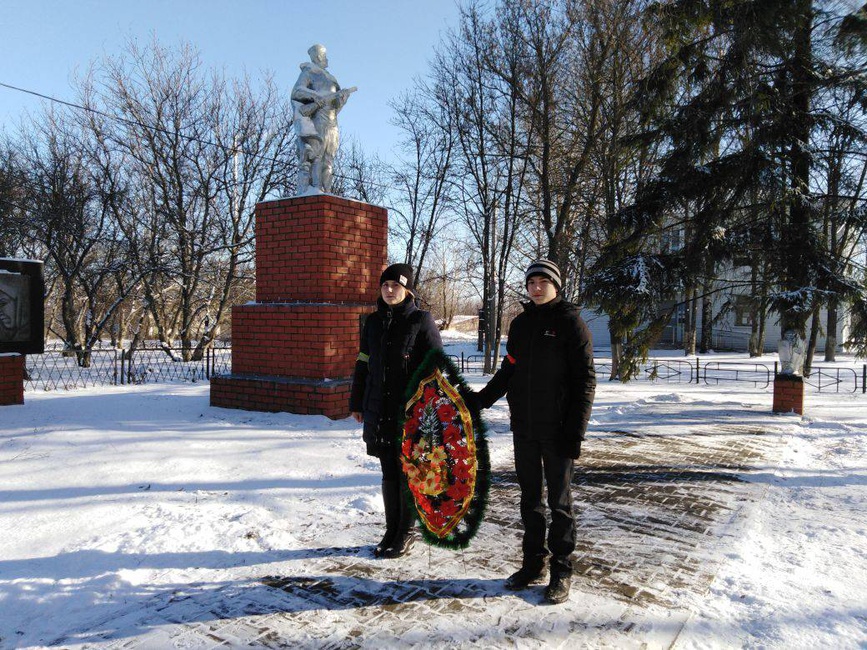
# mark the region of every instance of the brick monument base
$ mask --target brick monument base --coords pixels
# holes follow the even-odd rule
[[[7,405],[19,405],[24,403],[24,384],[25,356],[21,354],[10,353],[8,354],[0,354],[0,406]]]
[[[785,374],[776,374],[774,381],[773,412],[778,413],[787,413],[794,412],[803,416],[804,406],[804,382],[803,377],[797,375]]]
[[[211,405],[221,407],[325,415],[331,418],[347,417],[351,378],[358,351],[362,316],[372,311],[379,292],[378,281],[386,259],[387,233],[387,212],[384,208],[327,195],[265,201],[256,206],[256,302],[232,307],[232,373],[211,379]]]

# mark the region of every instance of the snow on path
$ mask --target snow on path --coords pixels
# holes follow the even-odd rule
[[[801,420],[790,415],[790,440],[777,466],[769,467],[765,477],[767,491],[764,500],[750,511],[739,538],[725,556],[725,561],[708,594],[692,603],[693,618],[679,637],[676,648],[735,647],[793,648],[867,648],[867,502],[867,399],[863,395],[840,397],[811,396],[806,407],[808,416]]]
[[[27,393],[25,405],[0,409],[0,647],[38,647],[46,644],[163,647],[170,643],[201,647],[214,627],[228,640],[235,628],[237,646],[254,642],[250,630],[260,626],[263,644],[279,629],[284,638],[319,646],[321,638],[303,636],[296,623],[307,620],[313,630],[330,629],[333,643],[377,646],[397,638],[420,645],[487,645],[622,647],[711,647],[864,647],[867,643],[867,616],[864,506],[867,450],[867,398],[859,395],[810,397],[807,418],[768,415],[770,394],[644,383],[627,385],[601,383],[584,462],[593,460],[594,440],[614,439],[620,446],[656,432],[701,443],[700,429],[735,416],[743,427],[772,424],[785,435],[778,457],[743,474],[765,499],[744,502],[736,521],[713,545],[711,588],[698,591],[658,584],[660,604],[633,602],[582,587],[581,578],[564,608],[538,608],[539,593],[508,594],[500,581],[516,560],[516,531],[495,538],[485,527],[465,555],[418,546],[411,561],[372,562],[368,545],[377,540],[381,518],[378,461],[365,456],[353,421],[209,408],[206,384],[91,389],[68,393]],[[501,405],[488,412],[493,464],[508,465],[511,455],[507,410]],[[433,603],[411,597],[413,586],[441,593]],[[594,509],[578,507],[592,525]],[[410,611],[436,616],[413,620]]]

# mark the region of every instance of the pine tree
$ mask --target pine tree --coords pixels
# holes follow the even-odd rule
[[[688,288],[706,286],[721,265],[751,242],[759,242],[767,259],[768,302],[780,317],[782,330],[794,330],[803,336],[816,300],[834,296],[851,298],[857,287],[829,257],[817,230],[823,198],[814,181],[814,147],[824,131],[844,118],[830,105],[820,102],[827,90],[843,86],[858,86],[864,108],[863,12],[849,16],[836,15],[808,0],[684,0],[654,5],[647,14],[660,29],[667,46],[667,56],[642,83],[635,100],[645,119],[639,138],[657,144],[664,152],[656,177],[639,188],[635,202],[618,213],[615,234],[597,263],[593,293],[601,301],[616,302],[640,324],[629,351],[641,360],[664,328],[674,308],[661,312],[660,305],[673,302]],[[661,242],[674,230],[685,233],[683,247],[661,254]],[[865,145],[865,132],[853,123],[859,146]]]

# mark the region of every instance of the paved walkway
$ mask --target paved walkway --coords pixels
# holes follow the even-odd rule
[[[784,442],[770,415],[745,409],[708,414],[661,402],[616,431],[595,426],[573,489],[580,527],[571,600],[560,606],[542,606],[542,586],[516,594],[503,590],[502,579],[517,568],[520,528],[517,513],[518,493],[514,475],[507,467],[495,468],[488,513],[477,538],[464,553],[416,545],[410,558],[394,561],[373,560],[370,547],[321,548],[321,540],[302,538],[309,550],[290,553],[286,563],[250,568],[250,580],[226,584],[182,585],[171,595],[155,595],[149,606],[132,608],[123,621],[112,620],[111,629],[141,630],[137,635],[99,641],[97,629],[81,638],[57,639],[60,645],[107,648],[302,647],[318,648],[383,647],[415,644],[426,647],[671,647],[688,615],[683,603],[707,590],[750,505],[764,495],[766,466],[773,466]],[[667,436],[664,423],[678,418],[687,435]],[[358,539],[377,540],[380,530],[360,530]]]

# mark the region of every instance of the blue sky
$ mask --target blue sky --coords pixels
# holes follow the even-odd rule
[[[83,72],[95,58],[120,53],[129,38],[146,43],[153,35],[166,46],[188,41],[198,49],[206,66],[215,66],[234,76],[246,70],[255,80],[263,70],[273,70],[277,84],[288,93],[297,78],[299,63],[307,59],[306,49],[317,41],[327,46],[331,70],[343,86],[359,86],[340,116],[343,138],[352,137],[369,151],[387,156],[399,135],[389,123],[390,115],[386,102],[411,86],[413,77],[424,75],[441,34],[457,23],[458,9],[454,0],[247,0],[0,0],[0,82],[71,100],[70,82],[76,72]],[[12,128],[25,110],[38,110],[38,99],[0,87],[0,126]]]

